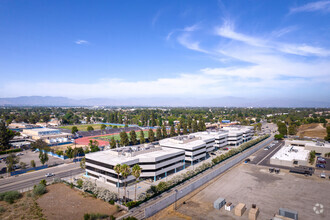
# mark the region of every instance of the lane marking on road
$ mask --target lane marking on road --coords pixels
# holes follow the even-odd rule
[[[32,178],[22,180],[14,182],[11,182],[0,186],[0,190],[2,188],[6,188],[8,186],[15,185],[21,183],[27,182],[28,181],[32,181],[37,179],[42,178],[45,176],[43,175],[41,176],[40,176]],[[54,173],[57,174],[57,175],[65,172],[68,172],[76,170],[81,169],[80,167],[78,168],[77,168],[70,170],[65,170]],[[56,176],[53,177],[56,178]]]
[[[280,147],[281,147],[283,143],[280,143],[278,147],[277,147],[268,154],[261,160],[256,164],[258,165],[262,162],[271,154]]]

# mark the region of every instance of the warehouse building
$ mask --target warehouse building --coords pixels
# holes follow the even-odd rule
[[[137,163],[142,169],[140,179],[151,179],[155,181],[185,168],[185,154],[183,150],[180,150],[168,148],[164,148],[157,145],[155,146],[150,144],[148,145],[139,145],[131,147],[125,147],[92,153],[86,155],[86,176],[93,178],[112,185],[122,187],[125,182],[130,183],[135,181],[135,177],[131,175],[125,180],[120,176],[118,183],[118,174],[114,171],[114,167],[118,164],[128,164],[131,168]]]
[[[34,140],[38,140],[41,139],[45,141],[46,143],[50,144],[65,143],[69,142],[72,137],[72,134],[70,133],[66,133],[62,132],[58,129],[42,128],[36,128],[34,129],[23,129],[22,134],[25,135]]]
[[[326,143],[310,141],[292,140],[288,140],[287,139],[286,144],[294,146],[298,146],[303,147],[307,150],[311,151],[315,151],[316,153],[316,155],[320,155],[324,156],[325,154],[330,152],[330,144]]]
[[[305,149],[304,147],[301,147],[289,145],[285,145],[277,152],[270,159],[270,164],[274,165],[287,166],[291,167],[298,166],[300,165],[305,166],[308,164],[308,160],[310,151]]]

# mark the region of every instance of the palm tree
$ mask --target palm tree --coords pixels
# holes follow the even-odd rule
[[[135,189],[135,202],[136,200],[136,194],[137,186],[138,178],[140,177],[141,171],[142,170],[141,167],[137,164],[133,166],[132,171],[133,176],[136,178]]]
[[[126,183],[127,185],[126,178],[131,174],[131,170],[130,168],[127,164],[123,164],[122,166],[121,164],[121,174],[125,182],[124,183],[124,201],[126,204]]]
[[[118,164],[114,167],[115,172],[117,173],[118,181],[118,198],[120,198],[119,193],[120,195],[119,186],[120,186],[119,181],[119,176],[121,172],[121,166],[122,165]]]

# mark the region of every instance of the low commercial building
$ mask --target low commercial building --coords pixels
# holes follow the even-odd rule
[[[230,127],[226,127],[222,129],[228,132],[227,141],[227,145],[232,146],[238,146],[243,143],[243,131],[242,131],[239,129],[234,128]]]
[[[174,137],[161,140],[159,142],[160,145],[165,148],[171,148],[175,149],[182,150],[185,152],[185,162],[189,165],[193,165],[203,160],[205,160],[207,151],[206,142],[204,141],[199,137],[195,136],[192,133],[191,135],[187,135]]]
[[[49,144],[64,143],[69,142],[72,137],[72,134],[70,133],[66,133],[62,132],[58,129],[42,128],[36,128],[34,129],[23,129],[22,134],[25,135],[34,140],[38,140],[41,139],[45,141],[45,142]]]
[[[118,187],[122,187],[126,181],[127,184],[135,181],[135,177],[131,175],[124,179],[120,174],[118,183],[118,175],[113,168],[118,164],[128,164],[131,168],[137,163],[142,169],[140,177],[142,179],[151,179],[155,181],[185,168],[185,154],[183,150],[180,150],[151,145],[136,145],[138,146],[126,147],[92,153],[86,155],[86,176],[87,176]]]
[[[310,151],[305,149],[304,147],[301,147],[289,145],[285,145],[277,152],[270,159],[270,164],[274,165],[287,166],[291,167],[298,166],[300,165],[305,166],[308,164],[308,160]]]
[[[307,150],[311,151],[315,151],[317,155],[320,155],[325,156],[323,155],[330,152],[330,144],[326,143],[310,141],[292,140],[288,140],[287,139],[286,144],[289,144],[293,146],[298,146],[303,147]]]

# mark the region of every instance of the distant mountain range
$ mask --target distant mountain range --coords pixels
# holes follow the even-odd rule
[[[164,107],[233,107],[319,107],[326,108],[330,107],[330,101],[323,102],[307,100],[285,99],[275,98],[277,99],[249,99],[237,97],[230,97],[208,98],[203,99],[197,98],[165,98],[161,97],[147,98],[125,98],[121,99],[101,98],[80,99],[80,100],[63,97],[41,96],[21,96],[23,97],[7,98],[0,98],[0,106],[50,106],[59,107],[82,106],[148,106],[153,107],[157,106]]]

